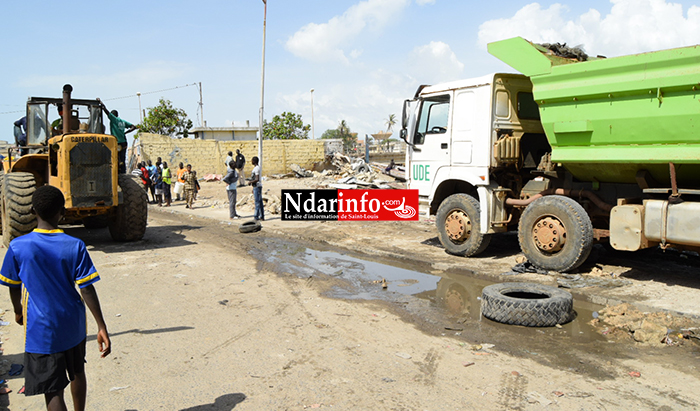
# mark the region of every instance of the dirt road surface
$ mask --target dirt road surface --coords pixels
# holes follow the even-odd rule
[[[696,339],[679,339],[672,345],[636,342],[623,330],[588,324],[605,305],[627,302],[691,331],[698,322],[700,283],[695,256],[649,252],[624,255],[610,252],[574,276],[526,274],[505,277],[519,253],[514,236],[502,236],[482,258],[465,259],[446,255],[437,241],[433,222],[389,223],[283,222],[269,213],[260,233],[239,234],[237,221],[228,220],[223,183],[204,183],[194,210],[186,210],[181,202],[167,209],[149,205],[149,226],[144,240],[134,243],[112,243],[106,230],[65,227],[66,232],[85,240],[102,279],[96,284],[113,343],[113,354],[100,360],[91,318],[88,331],[88,408],[98,410],[437,410],[460,409],[505,410],[668,410],[700,408],[700,350]],[[479,290],[492,282],[533,281],[554,284],[559,280],[570,281],[573,287],[578,318],[565,326],[544,329],[504,326],[479,317]],[[0,328],[4,348],[0,372],[23,360],[23,329],[14,323]],[[0,396],[0,410],[42,410],[43,398],[18,395],[24,377],[4,375],[13,393]],[[266,191],[302,182],[285,180],[265,182]],[[13,320],[8,296],[3,297],[4,321]],[[252,208],[242,206],[238,213],[252,217]],[[239,199],[248,195],[251,188],[239,189]],[[384,277],[389,281],[385,291],[378,282]]]

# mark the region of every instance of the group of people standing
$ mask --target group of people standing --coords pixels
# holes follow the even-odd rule
[[[223,161],[227,168],[227,172],[225,176],[222,180],[226,185],[227,194],[229,202],[229,209],[230,219],[238,219],[241,217],[236,213],[237,187],[246,185],[244,170],[245,162],[245,158],[240,150],[236,150],[237,155],[234,160],[233,153],[229,150],[227,158]],[[254,166],[249,184],[253,187],[253,194],[255,202],[255,207],[254,220],[264,221],[264,211],[262,199],[262,185],[260,176],[261,170],[258,157],[251,158],[251,162]]]
[[[154,165],[150,160],[138,163],[136,168],[132,173],[140,178],[147,193],[150,192],[152,199],[149,203],[161,206],[170,206],[172,201],[171,186],[174,186],[172,191],[177,195],[175,201],[186,200],[186,208],[191,208],[199,189],[196,171],[188,164],[186,168],[182,162],[179,163],[178,168],[174,177],[167,163],[158,157]]]
[[[140,178],[146,191],[151,193],[152,201],[149,203],[161,206],[170,206],[172,201],[171,187],[176,196],[175,201],[185,200],[187,209],[192,207],[200,188],[196,172],[189,163],[186,167],[180,162],[174,174],[163,160],[158,156],[155,165],[149,160],[138,163],[136,168],[132,173]],[[242,217],[236,212],[237,188],[246,185],[244,169],[246,159],[240,150],[236,150],[236,157],[230,150],[224,162],[227,168],[227,173],[222,180],[226,185],[227,196],[229,201],[229,218],[233,220]],[[258,157],[254,157],[250,160],[254,167],[248,184],[252,186],[255,205],[254,220],[264,221],[264,210],[262,196],[261,170]]]

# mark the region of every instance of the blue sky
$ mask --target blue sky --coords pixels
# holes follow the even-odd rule
[[[549,1],[532,2],[522,1],[479,2],[459,0],[268,0],[265,90],[265,119],[288,110],[302,115],[305,123],[311,124],[311,91],[313,87],[315,137],[344,120],[361,136],[382,130],[390,113],[399,117],[403,100],[412,96],[418,85],[479,76],[495,71],[514,71],[486,52],[486,42],[520,35],[532,41],[564,42],[582,46],[591,54],[601,54],[609,57],[700,43],[700,1],[635,0]],[[201,121],[198,110],[199,91],[196,86],[179,87],[202,82],[205,119],[210,127],[257,124],[260,101],[263,6],[262,0],[192,1],[53,2],[5,0],[0,4],[3,63],[0,72],[0,139],[12,140],[12,122],[22,116],[27,96],[60,96],[63,83],[73,84],[75,98],[102,98],[110,109],[118,109],[122,118],[135,123],[139,121],[137,91],[143,108],[154,107],[162,96],[185,110],[197,126]]]

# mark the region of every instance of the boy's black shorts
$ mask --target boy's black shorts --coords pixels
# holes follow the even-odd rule
[[[84,373],[85,367],[85,362],[86,340],[84,340],[74,347],[66,351],[52,354],[38,354],[25,352],[24,360],[25,370],[25,395],[29,396],[54,392],[63,390],[69,383],[69,381],[74,381],[75,375]]]

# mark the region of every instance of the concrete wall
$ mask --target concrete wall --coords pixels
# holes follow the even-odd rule
[[[233,152],[235,157],[236,149],[240,149],[246,158],[246,164],[244,170],[247,177],[252,170],[251,158],[258,155],[258,141],[221,141],[193,139],[176,139],[166,136],[145,133],[141,133],[136,144],[140,144],[140,151],[141,159],[155,161],[157,157],[161,157],[172,168],[176,168],[179,162],[192,165],[193,169],[201,176],[208,173],[225,174],[224,161],[229,150]],[[264,140],[263,145],[263,175],[281,174],[290,172],[289,165],[295,163],[309,170],[315,162],[324,160],[326,153],[326,144],[337,144],[336,140]]]

